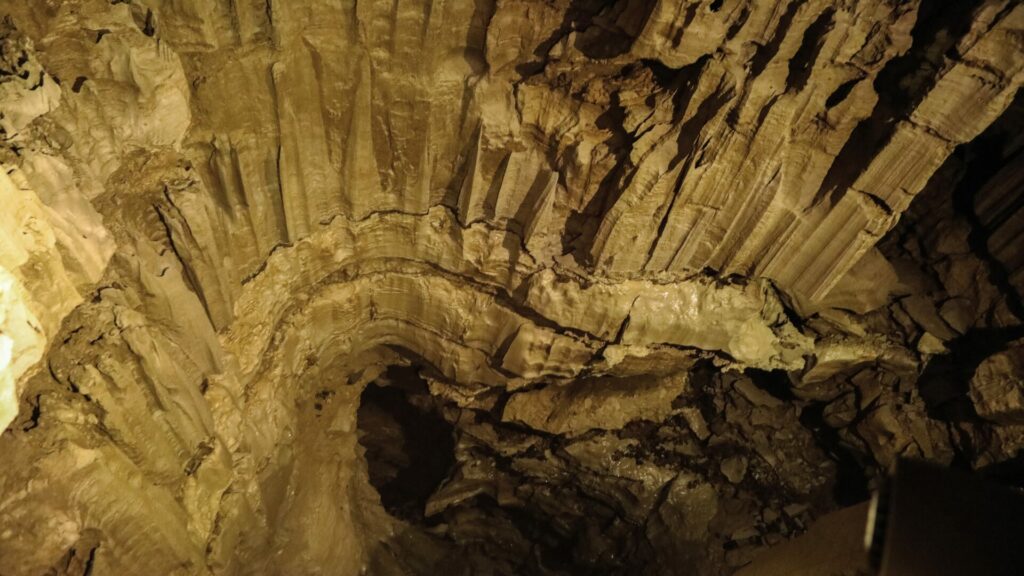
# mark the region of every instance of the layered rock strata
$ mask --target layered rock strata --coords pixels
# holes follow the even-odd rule
[[[0,574],[419,574],[730,573],[840,504],[857,502],[890,463],[905,455],[974,468],[1011,480],[1021,447],[1021,296],[1020,87],[1024,80],[1024,7],[1017,2],[622,1],[372,2],[56,0],[0,3],[0,126],[3,130],[0,229],[0,451]],[[433,448],[416,437],[417,425],[439,431]]]

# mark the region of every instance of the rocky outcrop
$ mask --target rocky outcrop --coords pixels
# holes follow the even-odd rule
[[[0,430],[0,574],[508,573],[731,573],[764,549],[802,531],[819,513],[862,499],[883,468],[904,455],[983,468],[1009,461],[1020,447],[1012,343],[1021,331],[1018,175],[1024,52],[1024,7],[1015,2],[636,1],[354,2],[68,0],[43,3],[1,2],[0,125],[3,130],[0,229]]]
[[[34,371],[47,345],[57,332],[61,321],[83,298],[100,276],[114,248],[98,214],[74,181],[73,171],[58,144],[45,140],[46,129],[36,120],[51,114],[61,105],[61,87],[43,69],[36,57],[32,42],[6,22],[0,25],[0,102],[0,130],[4,170],[0,177],[0,188],[5,206],[0,216],[0,428],[6,428],[16,414],[23,381]]]
[[[987,358],[979,365],[971,382],[970,397],[979,416],[1001,424],[1024,424],[1024,358],[1021,354],[1021,345],[1017,344],[1008,351],[999,353]]]

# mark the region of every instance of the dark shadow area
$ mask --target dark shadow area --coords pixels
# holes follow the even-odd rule
[[[893,134],[898,122],[907,118],[932,87],[946,55],[956,57],[956,44],[970,29],[973,12],[984,3],[980,0],[960,0],[953,2],[942,0],[923,0],[918,9],[918,14],[912,33],[912,44],[910,50],[890,60],[875,78],[873,85],[878,97],[878,101],[870,116],[859,123],[832,164],[815,198],[815,204],[826,201],[834,206]]]
[[[364,448],[371,483],[379,492],[383,506],[393,516],[413,523],[425,523],[424,510],[426,502],[447,477],[455,461],[453,428],[442,416],[424,381],[415,367],[391,366],[380,379],[368,385],[362,394],[357,416],[359,442]]]
[[[988,279],[1004,299],[1007,309],[1019,320],[1024,322],[1024,300],[1011,278],[1013,270],[990,249],[990,239],[1004,223],[1003,215],[988,214],[989,222],[979,212],[979,203],[992,186],[1000,186],[1008,178],[1006,170],[1022,160],[1024,144],[1019,135],[1024,115],[1024,93],[1020,93],[1002,116],[973,141],[958,146],[915,201],[911,208],[919,213],[949,210],[949,214],[939,218],[964,221],[969,230],[966,240],[971,254],[983,263]],[[919,377],[918,386],[931,418],[949,422],[981,422],[967,394],[972,377],[980,364],[987,358],[1005,350],[1012,341],[1024,337],[1024,324],[1009,326],[978,326],[947,342],[948,353],[931,358]],[[930,212],[919,226],[921,260],[928,266],[940,266],[942,255],[931,248],[931,244],[937,241],[934,216]],[[1021,199],[1007,204],[1007,210],[1011,213],[1019,208],[1024,199],[1022,194]]]
[[[980,421],[970,399],[967,395],[972,377],[980,364],[987,358],[1006,349],[1010,341],[1024,337],[1024,325],[1015,327],[975,329],[945,344],[951,352],[931,359],[918,380],[919,391],[927,407],[929,417],[944,421],[961,422]]]
[[[792,383],[787,372],[780,370],[775,370],[769,371],[751,368],[743,371],[757,387],[766,392],[775,398],[787,402],[795,402],[797,399],[792,390]]]
[[[824,418],[824,409],[828,403],[820,402],[809,405],[802,409],[799,419],[802,425],[813,433],[816,444],[836,463],[836,482],[833,488],[833,497],[840,507],[850,506],[867,500],[870,496],[868,485],[868,475],[861,456],[842,442],[838,430],[827,425]]]
[[[990,248],[990,239],[1012,214],[1024,206],[1024,191],[1019,190],[1018,199],[1010,204],[1007,211],[992,222],[986,222],[978,210],[979,201],[988,186],[1001,184],[1000,180],[1006,178],[1004,170],[1024,160],[1024,147],[1019,137],[1019,131],[1024,123],[1024,91],[1019,91],[1008,110],[988,129],[973,141],[957,148],[954,153],[965,167],[961,178],[951,193],[954,211],[967,221],[971,230],[967,240],[971,250],[987,266],[990,280],[1005,297],[1010,310],[1020,321],[1024,323],[1024,298],[1011,279],[1012,271]]]
[[[561,23],[550,36],[538,44],[533,52],[534,60],[517,65],[516,70],[523,79],[541,73],[547,65],[551,49],[572,33],[577,33],[575,45],[586,57],[597,60],[612,58],[626,53],[642,30],[656,5],[653,0],[640,0],[634,3],[627,0],[573,0],[566,9]]]
[[[806,29],[800,47],[789,62],[786,83],[787,91],[800,92],[805,88],[823,45],[825,37],[834,25],[834,10],[830,8],[821,13],[817,19]]]
[[[1020,450],[1013,458],[997,463],[989,465],[979,470],[982,477],[989,481],[1005,485],[1024,489],[1024,450]]]
[[[615,156],[615,165],[599,184],[596,192],[580,212],[574,212],[567,221],[562,239],[563,253],[572,255],[581,266],[593,266],[594,244],[600,227],[610,212],[630,186],[635,173],[635,167],[629,158],[638,134],[627,132],[624,126],[626,114],[617,94],[612,94],[610,108],[597,119],[596,127],[611,134],[605,143]],[[710,57],[704,56],[687,66],[677,69],[668,67],[655,60],[646,60],[624,67],[620,73],[623,78],[639,74],[643,68],[651,72],[659,91],[670,95],[673,107],[673,124],[682,123],[701,75]],[[681,127],[678,138],[678,148],[667,170],[673,170],[681,162],[698,162],[694,157],[701,144],[701,129],[733,100],[732,86],[720,86],[718,90],[699,104],[696,111]],[[670,199],[657,213],[659,220],[657,238],[666,229],[677,194],[673,193]],[[656,240],[648,248],[648,261],[658,245]],[[682,180],[681,176],[672,186],[677,193]]]

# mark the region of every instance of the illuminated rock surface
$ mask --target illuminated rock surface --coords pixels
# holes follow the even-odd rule
[[[863,499],[888,465],[902,455],[991,471],[1020,465],[1024,428],[1020,338],[1024,337],[1024,193],[1024,5],[1008,0],[965,2],[860,0],[560,1],[0,0],[0,162],[0,455],[0,574],[730,574],[764,549],[804,531],[816,516]]]

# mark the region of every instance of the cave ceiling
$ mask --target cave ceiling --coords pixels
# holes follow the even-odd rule
[[[803,532],[820,515],[863,500],[897,458],[914,457],[1024,484],[1024,6],[1014,0],[390,0],[0,0],[0,575],[75,574],[733,574],[764,550]]]

